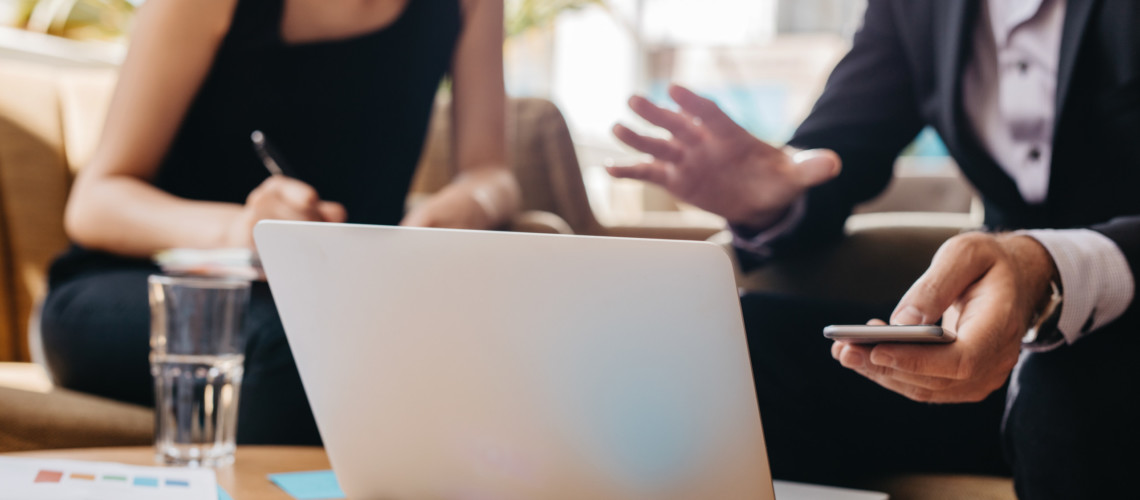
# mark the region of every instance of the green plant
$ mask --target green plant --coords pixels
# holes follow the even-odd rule
[[[135,5],[126,0],[49,0],[29,1],[25,0],[23,5],[27,10],[27,20],[24,27],[29,30],[76,39],[114,40],[123,38],[126,34],[135,9]]]
[[[606,7],[605,0],[505,0],[505,28],[507,37],[511,37],[524,32],[531,28],[549,26],[563,11],[578,10],[593,5]]]

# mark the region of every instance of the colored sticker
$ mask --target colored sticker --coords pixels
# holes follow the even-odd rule
[[[346,498],[332,470],[323,471],[317,471],[275,474],[269,475],[270,480],[297,500],[336,499]]]
[[[35,483],[59,483],[63,476],[63,472],[59,471],[39,470],[34,480]]]
[[[95,481],[96,476],[92,474],[75,473],[71,473],[69,477],[73,480]]]
[[[103,475],[102,478],[105,481],[127,482],[127,476],[109,475]]]
[[[156,478],[148,477],[135,477],[133,481],[134,486],[157,487],[159,483]]]
[[[189,487],[189,482],[184,480],[166,479],[164,484],[169,487],[173,486],[176,487]]]

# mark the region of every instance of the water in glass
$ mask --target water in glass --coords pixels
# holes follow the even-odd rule
[[[244,355],[152,355],[151,365],[155,380],[156,402],[156,445],[164,462],[174,464],[217,466],[232,463],[236,444],[237,413],[243,370]]]
[[[150,276],[149,281],[152,325],[150,362],[155,386],[156,417],[155,438],[156,459],[159,463],[210,467],[231,464],[234,458],[238,410],[243,373],[244,349],[242,326],[251,287],[248,281],[186,277]]]

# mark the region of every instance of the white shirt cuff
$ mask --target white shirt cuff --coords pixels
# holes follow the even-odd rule
[[[1018,232],[1034,238],[1044,246],[1051,256],[1059,272],[1064,298],[1058,328],[1069,344],[1115,320],[1127,310],[1134,297],[1135,285],[1133,275],[1126,258],[1115,242],[1100,233],[1085,229],[1066,230],[1031,230]]]
[[[806,193],[794,202],[784,217],[768,228],[753,236],[746,237],[742,236],[730,224],[729,228],[733,235],[733,245],[737,248],[764,258],[771,257],[770,243],[778,238],[787,234],[797,227],[804,217],[806,210]]]

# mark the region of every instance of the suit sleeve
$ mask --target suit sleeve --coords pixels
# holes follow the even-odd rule
[[[800,149],[827,148],[837,152],[843,163],[841,174],[835,179],[810,190],[806,197],[807,203],[800,222],[770,243],[772,258],[840,240],[844,223],[855,204],[871,198],[883,191],[891,179],[894,161],[898,154],[917,134],[923,126],[912,82],[912,71],[897,32],[893,4],[885,0],[870,0],[865,14],[863,27],[856,34],[850,51],[836,66],[812,111],[788,143]],[[764,260],[742,250],[740,257],[744,265],[754,265]]]

